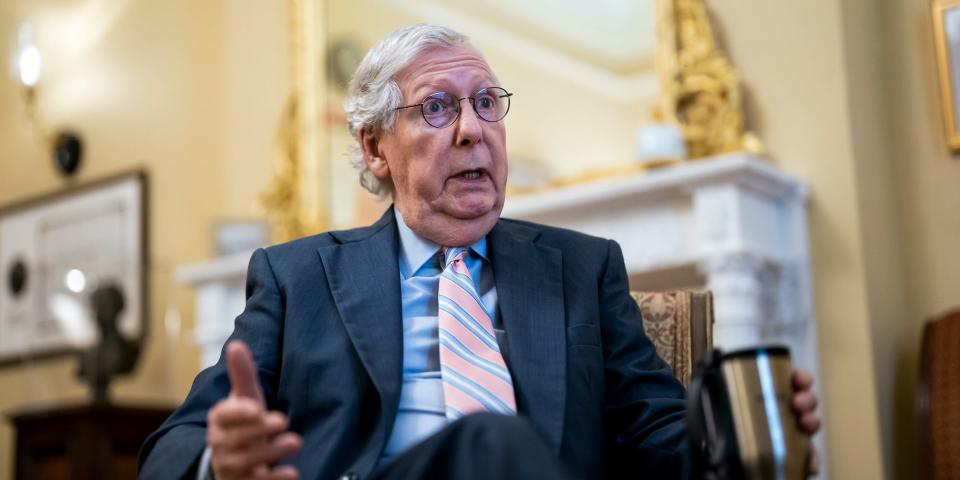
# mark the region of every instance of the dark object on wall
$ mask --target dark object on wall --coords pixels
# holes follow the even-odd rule
[[[9,290],[11,295],[15,298],[20,296],[26,288],[28,279],[28,274],[27,269],[21,258],[14,261],[9,273]]]
[[[20,412],[10,417],[16,431],[15,478],[19,480],[34,479],[56,480],[61,479],[136,479],[138,450],[144,439],[163,422],[172,410],[164,408],[142,408],[122,407],[104,404]]]
[[[360,43],[350,38],[342,38],[333,41],[327,50],[326,58],[327,64],[327,72],[330,83],[334,85],[341,91],[346,92],[350,80],[362,60],[367,49],[360,46]]]
[[[57,135],[54,145],[54,156],[55,164],[59,172],[68,177],[73,175],[80,166],[82,159],[83,147],[82,142],[78,134],[70,131],[62,131]]]
[[[949,479],[960,478],[960,351],[957,347],[960,343],[960,308],[927,322],[923,333],[916,403],[920,427],[920,442],[922,474],[919,479]]]
[[[80,367],[77,375],[90,386],[95,403],[102,404],[107,402],[108,388],[112,377],[132,371],[140,353],[140,342],[125,339],[118,330],[118,318],[124,307],[124,295],[117,285],[109,283],[96,289],[90,299],[99,333],[99,342],[88,350],[80,354]]]
[[[808,438],[797,427],[790,407],[792,370],[789,351],[786,347],[761,347],[734,351],[726,354],[716,350],[709,352],[704,361],[695,371],[688,390],[687,409],[688,430],[695,477],[711,480],[780,479],[799,480],[808,478],[808,460],[811,450]]]

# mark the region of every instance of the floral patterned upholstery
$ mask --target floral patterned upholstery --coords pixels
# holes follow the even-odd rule
[[[630,292],[641,310],[645,332],[654,344],[659,355],[673,369],[674,375],[686,385],[689,381],[694,367],[703,357],[705,353],[712,345],[713,311],[712,294],[680,290],[660,292]]]

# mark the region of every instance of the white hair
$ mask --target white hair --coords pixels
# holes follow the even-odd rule
[[[389,181],[382,181],[375,177],[364,161],[359,134],[364,129],[380,133],[390,131],[394,126],[397,116],[395,109],[401,105],[403,96],[394,76],[403,69],[420,53],[432,47],[451,47],[468,43],[467,36],[446,27],[422,24],[396,29],[370,49],[358,67],[348,87],[348,97],[344,104],[349,131],[357,142],[351,152],[351,162],[359,172],[360,184],[372,193],[383,196],[393,191],[393,184]]]

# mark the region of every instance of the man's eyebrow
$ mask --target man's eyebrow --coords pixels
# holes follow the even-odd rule
[[[413,89],[412,92],[417,101],[422,100],[428,96],[440,92],[449,92],[453,89],[451,84],[442,82],[431,81]],[[469,93],[471,95],[480,89],[490,87],[499,86],[497,82],[491,78],[484,78],[476,87],[471,89]]]

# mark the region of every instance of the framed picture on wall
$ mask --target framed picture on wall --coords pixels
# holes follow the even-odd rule
[[[24,201],[0,209],[0,364],[63,354],[91,347],[96,343],[100,329],[92,303],[92,296],[98,288],[118,288],[123,300],[123,308],[114,321],[120,334],[132,340],[142,338],[146,330],[147,306],[147,174],[138,171],[109,178]]]
[[[960,0],[934,0],[932,11],[937,59],[941,88],[944,121],[948,146],[954,151],[960,151]]]

